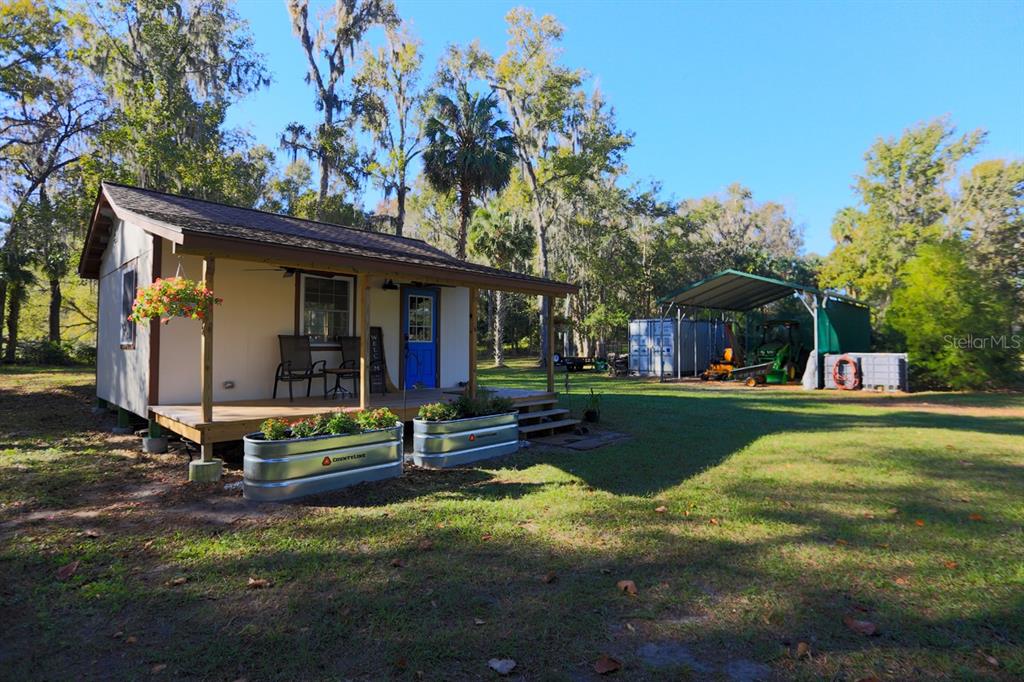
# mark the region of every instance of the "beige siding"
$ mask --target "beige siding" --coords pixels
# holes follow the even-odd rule
[[[137,274],[137,286],[144,286],[150,282],[152,269],[152,237],[139,227],[118,220],[113,228],[110,241],[101,261],[98,295],[97,360],[97,396],[140,416],[146,416],[148,412],[147,399],[149,359],[149,324],[137,325],[135,348],[120,348],[122,274],[125,269],[134,266]]]
[[[274,372],[279,361],[278,334],[291,334],[294,330],[295,279],[269,266],[249,262],[217,259],[215,293],[225,301],[216,308],[214,330],[214,397],[215,401],[271,398]],[[159,401],[163,404],[197,403],[199,399],[199,322],[175,319],[161,328]],[[399,292],[380,289],[383,280],[372,279],[370,293],[370,325],[382,327],[387,363],[392,382],[397,385],[400,347],[399,315],[400,309]],[[201,259],[186,256],[180,259],[185,277],[201,278]],[[163,276],[175,276],[179,260],[166,245],[163,256]],[[332,367],[341,363],[338,351],[316,351],[313,360],[323,359]],[[234,381],[234,389],[224,389],[224,381]],[[287,387],[282,383],[278,396],[286,395]],[[465,330],[461,339],[452,340],[466,346]],[[314,384],[314,393],[322,389],[322,384]],[[464,370],[466,363],[464,358],[457,363]]]
[[[441,347],[440,356],[440,379],[442,387],[451,387],[468,380],[469,290],[463,287],[441,287],[440,318],[439,322]]]

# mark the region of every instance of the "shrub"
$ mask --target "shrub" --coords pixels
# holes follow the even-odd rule
[[[1010,299],[982,275],[971,269],[964,246],[955,240],[937,244],[922,245],[903,271],[903,285],[895,292],[885,320],[890,327],[905,338],[911,368],[917,381],[927,386],[952,388],[957,390],[990,388],[1011,383],[1019,377],[1021,350],[1012,343],[1013,308]],[[1006,342],[1003,346],[991,341],[1000,339]]]
[[[367,431],[378,430],[388,428],[393,428],[398,420],[398,418],[389,408],[379,408],[372,410],[368,409],[358,413],[355,418],[356,421],[363,431]]]
[[[36,365],[95,365],[96,351],[94,346],[78,342],[66,341],[56,343],[44,339],[40,340],[19,341],[17,345],[17,360],[22,363]]]
[[[260,429],[263,435],[265,440],[281,440],[289,437],[290,428],[287,422],[282,419],[272,418],[264,421],[261,425]]]
[[[418,419],[425,421],[446,421],[458,418],[458,412],[456,408],[453,404],[441,402],[436,402],[423,405],[419,408],[418,415]]]

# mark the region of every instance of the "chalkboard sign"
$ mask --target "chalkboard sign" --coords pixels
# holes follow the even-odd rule
[[[370,393],[387,393],[387,370],[384,352],[382,327],[370,327],[368,352]]]

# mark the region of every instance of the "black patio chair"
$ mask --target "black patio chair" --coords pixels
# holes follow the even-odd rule
[[[338,368],[327,370],[336,377],[333,392],[335,396],[340,392],[344,395],[358,397],[359,381],[360,372],[359,367],[359,352],[360,338],[356,336],[342,336],[336,338],[340,346],[341,362]],[[341,380],[352,379],[352,390],[342,387]]]
[[[327,399],[327,384],[326,361],[322,360],[313,362],[309,336],[287,335],[279,335],[281,362],[276,369],[273,395],[275,400],[279,382],[287,382],[289,391],[289,400],[294,401],[292,383],[307,381],[307,397],[310,396],[313,378],[322,378],[324,385],[324,398]]]

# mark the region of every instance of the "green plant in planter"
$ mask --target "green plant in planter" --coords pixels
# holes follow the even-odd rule
[[[593,389],[590,389],[590,393],[583,411],[583,419],[588,422],[594,423],[599,421],[600,417],[600,395],[595,393]]]
[[[291,429],[292,438],[302,438],[323,435],[329,432],[327,429],[328,419],[327,415],[315,415],[317,416],[302,419],[292,424]]]
[[[479,417],[510,412],[514,410],[514,404],[510,399],[496,396],[493,391],[480,391],[475,398],[462,394],[453,403],[459,418]]]
[[[358,413],[355,418],[356,421],[363,431],[369,431],[389,428],[393,428],[398,420],[398,417],[388,408],[380,408],[372,410],[368,409]]]
[[[326,425],[326,431],[331,434],[336,435],[341,435],[346,434],[351,435],[360,433],[362,429],[353,416],[346,412],[336,412],[329,416]]]
[[[266,419],[261,425],[260,429],[265,440],[280,440],[288,438],[290,428],[288,423],[285,420],[277,418]]]
[[[450,403],[439,402],[422,405],[419,409],[417,417],[421,420],[434,422],[439,421],[446,421],[458,418],[458,412],[456,406]]]

